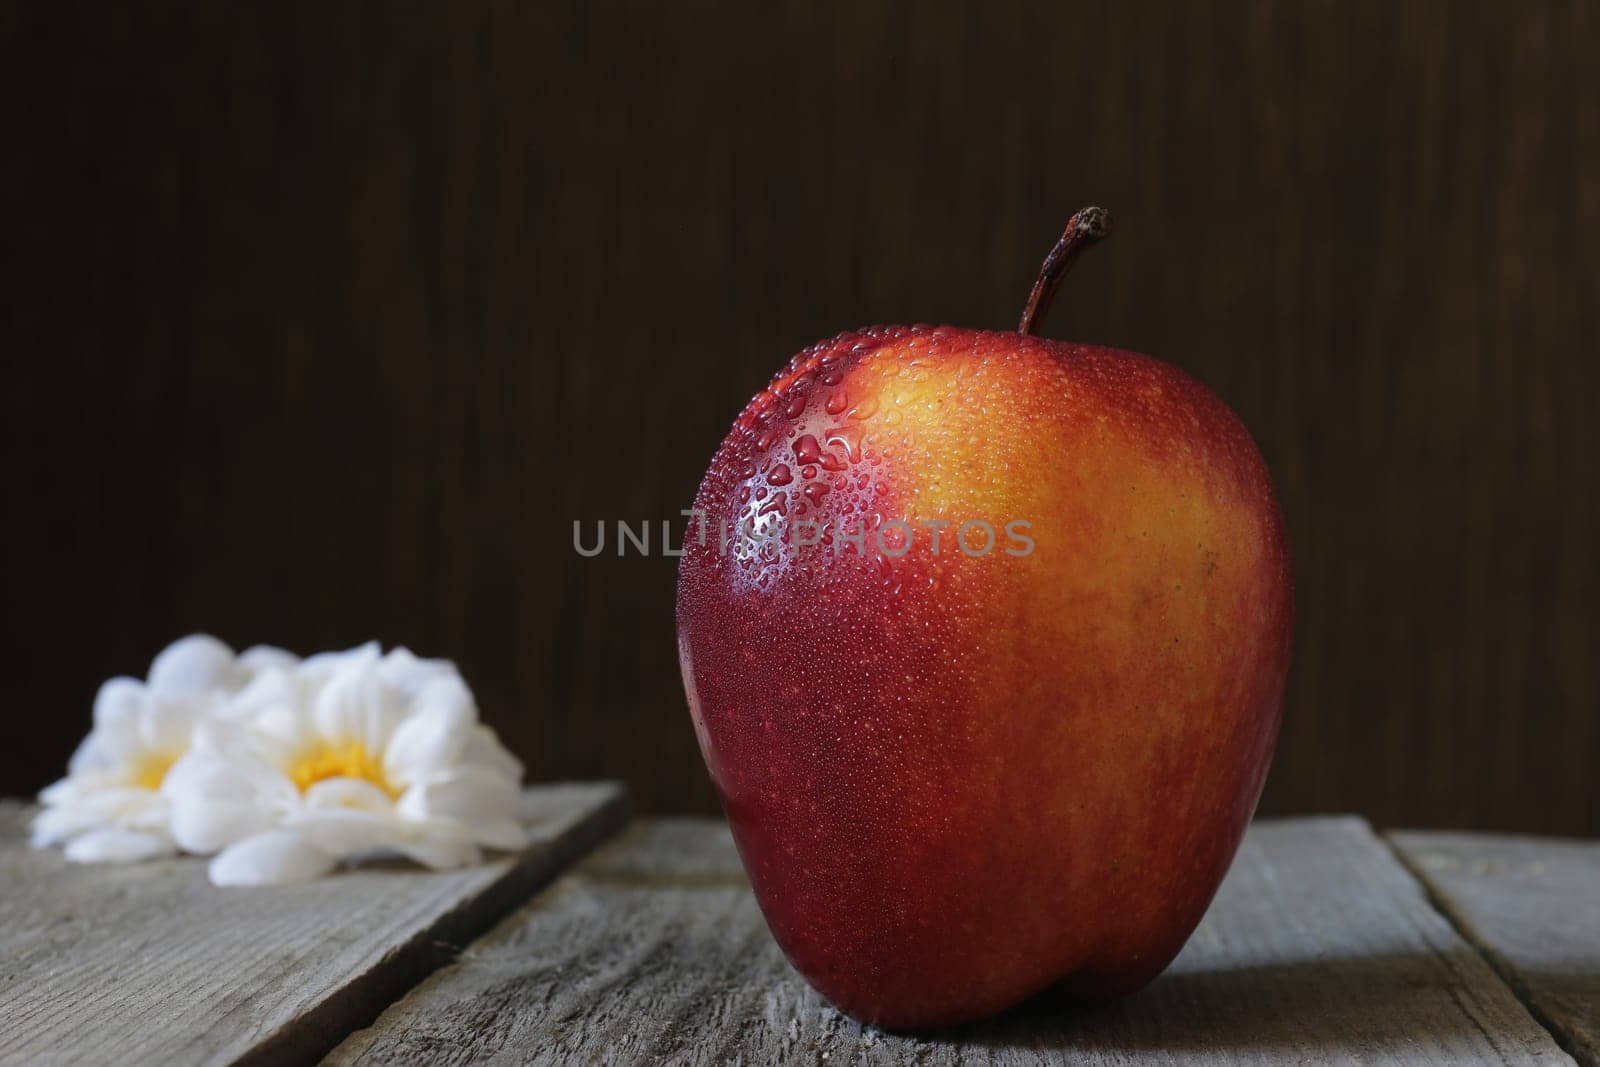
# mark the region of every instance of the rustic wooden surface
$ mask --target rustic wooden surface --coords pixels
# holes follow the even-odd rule
[[[0,1063],[36,1066],[54,1063],[148,1063],[295,1062],[316,1057],[366,1020],[567,864],[623,825],[627,806],[620,786],[601,783],[539,787],[526,793],[524,810],[536,840],[523,854],[461,871],[431,873],[401,866],[350,870],[311,884],[258,890],[218,889],[207,882],[204,861],[190,858],[112,868],[70,864],[56,851],[34,851],[26,842],[25,819],[32,809],[9,801],[0,804]]]
[[[1479,949],[1574,1055],[1587,1064],[1600,1064],[1600,843],[1446,833],[1392,833],[1390,837],[1408,864],[1431,887],[1435,902]]]
[[[1192,370],[1236,409],[1261,444],[1285,503],[1300,598],[1292,697],[1263,813],[1360,810],[1380,824],[1575,834],[1600,832],[1600,691],[1592,657],[1600,611],[1600,389],[1592,350],[1600,329],[1600,6],[1590,0],[1208,0],[710,2],[119,4],[18,0],[0,20],[0,62],[17,84],[0,170],[8,216],[0,259],[0,346],[8,358],[0,468],[16,497],[0,535],[7,584],[0,666],[0,715],[0,781],[22,792],[60,773],[101,679],[142,669],[163,642],[194,628],[311,651],[378,637],[460,660],[495,728],[538,778],[623,776],[642,812],[715,811],[681,697],[671,622],[675,560],[574,556],[570,521],[677,519],[738,409],[794,350],[839,330],[884,320],[1013,325],[1039,262],[1073,208],[1104,201],[1118,232],[1072,273],[1044,333],[1142,350]]]
[[[1358,1061],[1365,1062],[1564,1062],[1568,1059],[1482,959],[1427,902],[1420,886],[1361,820],[1348,818],[1259,823],[1253,827],[1209,915],[1168,973],[1135,998],[1099,1008],[1076,1007],[1045,996],[994,1022],[927,1037],[898,1036],[863,1027],[833,1011],[792,971],[767,933],[723,824],[693,820],[642,823],[574,869],[330,1054],[330,1064],[517,1062],[859,1063],[1212,1062]]]

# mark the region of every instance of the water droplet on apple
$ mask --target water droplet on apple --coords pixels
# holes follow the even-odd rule
[[[846,425],[830,428],[826,433],[826,443],[830,449],[836,444],[843,445],[846,460],[852,463],[859,462],[862,454],[863,432],[860,427]]]
[[[869,396],[858,403],[848,411],[847,416],[852,419],[863,420],[868,419],[878,411],[879,402],[875,396]]]
[[[770,485],[779,486],[789,484],[793,478],[792,472],[788,465],[780,463],[773,467],[766,478]]]

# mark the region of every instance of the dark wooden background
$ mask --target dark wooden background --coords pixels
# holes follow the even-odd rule
[[[157,648],[193,628],[306,650],[377,638],[460,660],[489,718],[537,776],[622,776],[644,810],[706,810],[715,805],[684,710],[672,637],[673,560],[575,557],[571,520],[675,517],[739,406],[794,349],[839,329],[883,320],[1011,326],[1041,257],[1072,208],[1106,203],[1119,229],[1069,280],[1045,333],[1143,350],[1178,363],[1215,387],[1255,432],[1280,485],[1298,567],[1298,645],[1284,732],[1264,811],[1360,810],[1382,824],[1600,831],[1600,682],[1596,681],[1597,305],[1600,301],[1600,4],[1475,2],[995,4],[324,4],[66,7],[40,0],[0,14],[8,118],[0,171],[4,200],[5,630],[0,679],[0,793],[33,790],[60,772],[103,676],[141,671]]]

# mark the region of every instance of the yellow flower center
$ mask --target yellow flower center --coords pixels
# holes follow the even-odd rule
[[[131,782],[133,786],[154,791],[159,789],[168,771],[177,760],[177,754],[147,752],[135,762],[132,768]]]
[[[364,780],[374,784],[392,797],[398,797],[398,792],[389,783],[383,773],[381,761],[374,757],[360,742],[351,742],[345,745],[323,744],[306,752],[288,771],[288,777],[302,793],[316,783],[327,779],[340,777]]]

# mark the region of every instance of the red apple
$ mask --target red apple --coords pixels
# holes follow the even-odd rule
[[[1283,523],[1265,464],[1244,426],[1220,399],[1175,367],[1132,352],[1036,339],[1029,330],[1074,254],[1105,231],[1103,212],[1080,211],[1047,261],[1018,333],[911,325],[848,332],[800,352],[746,408],[714,457],[696,498],[705,538],[692,526],[680,564],[676,622],[682,671],[697,737],[755,892],[775,937],[797,969],[837,1007],[865,1022],[910,1030],[995,1014],[1055,982],[1089,998],[1123,994],[1145,985],[1175,957],[1213,897],[1255,808],[1276,739],[1291,645],[1292,587]]]

